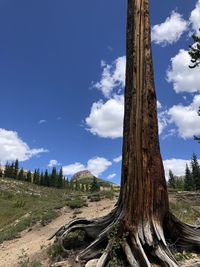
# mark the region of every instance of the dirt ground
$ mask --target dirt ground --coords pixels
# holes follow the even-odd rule
[[[30,259],[30,261],[36,260],[42,262],[42,267],[49,267],[50,264],[46,258],[45,254],[43,249],[53,242],[47,240],[51,234],[52,234],[57,230],[63,225],[71,220],[72,220],[73,214],[72,209],[66,207],[61,210],[61,215],[46,226],[39,225],[39,224],[30,229],[27,230],[22,233],[20,238],[11,241],[7,241],[0,245],[0,267],[18,267],[19,256],[22,255],[22,251],[24,251]],[[97,202],[89,202],[88,207],[81,208],[82,214],[78,217],[82,217],[91,218],[98,217],[106,215],[108,212],[112,210],[116,200],[106,200],[108,199]],[[200,258],[195,257],[194,259],[188,259],[185,263],[181,264],[181,267],[200,267]]]

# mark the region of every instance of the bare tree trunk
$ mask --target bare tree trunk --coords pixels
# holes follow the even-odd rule
[[[113,229],[114,225],[118,224],[118,236],[122,237],[123,242],[119,242],[121,247],[121,251],[118,256],[123,262],[123,266],[151,267],[153,262],[161,266],[174,267],[178,266],[168,247],[166,240],[176,243],[178,249],[190,249],[198,250],[200,247],[200,230],[191,226],[183,224],[176,219],[169,211],[168,197],[163,165],[160,151],[158,133],[157,110],[157,104],[155,90],[152,57],[150,27],[149,4],[149,0],[128,0],[127,44],[127,62],[126,73],[125,106],[124,131],[123,152],[122,169],[121,190],[119,199],[115,209],[105,217],[93,220],[78,219],[63,227],[56,234],[56,235],[64,250],[65,248],[64,241],[69,232],[79,230],[85,230],[87,237],[92,238],[93,242],[83,251],[79,254],[78,259],[83,262],[96,257],[100,257],[97,266],[99,267],[108,266],[109,261],[112,260],[112,243],[109,236]],[[108,247],[101,257],[102,249]],[[124,233],[128,234],[124,239]]]

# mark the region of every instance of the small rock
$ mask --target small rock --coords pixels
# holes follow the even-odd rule
[[[98,260],[99,259],[95,259],[88,261],[86,265],[84,266],[87,267],[96,267]]]

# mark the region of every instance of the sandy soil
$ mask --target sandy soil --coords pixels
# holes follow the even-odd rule
[[[52,234],[57,230],[63,225],[71,220],[72,220],[73,212],[70,208],[67,207],[62,209],[61,215],[46,226],[37,225],[31,229],[22,233],[21,238],[10,241],[7,241],[0,245],[0,267],[13,267],[18,266],[19,256],[22,255],[23,249],[30,259],[31,260],[41,260],[43,256],[41,248],[48,246],[51,242],[47,240],[51,234]],[[81,209],[82,213],[78,217],[82,217],[91,218],[98,217],[106,215],[108,212],[112,210],[116,200],[103,200],[99,202],[89,202],[87,207]],[[44,263],[43,267],[48,267],[49,265],[48,263]]]
[[[61,210],[61,215],[46,226],[37,225],[32,228],[25,231],[21,234],[21,238],[10,241],[7,241],[0,245],[0,267],[18,267],[19,256],[22,255],[22,251],[24,250],[26,254],[27,254],[31,261],[36,260],[43,263],[43,267],[50,267],[48,260],[45,260],[46,257],[43,249],[53,242],[47,240],[51,234],[52,234],[57,230],[63,225],[73,219],[73,211],[67,207],[66,207]],[[89,202],[87,207],[81,208],[82,214],[78,217],[82,217],[91,218],[98,217],[106,215],[108,212],[112,210],[116,200],[102,200],[99,202]],[[190,259],[181,264],[181,267],[200,267],[200,257],[195,257],[194,259]]]

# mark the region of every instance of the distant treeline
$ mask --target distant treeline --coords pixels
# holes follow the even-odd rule
[[[190,166],[189,167],[186,163],[185,176],[180,176],[182,177],[175,176],[171,170],[169,170],[169,174],[168,187],[173,189],[189,191],[195,191],[200,190],[200,164],[199,166],[197,155],[194,153],[193,153],[190,164]]]
[[[82,191],[96,191],[100,190],[100,187],[95,176],[91,184],[80,184],[77,179],[76,181],[70,180],[63,175],[63,172],[62,167],[57,171],[56,167],[53,167],[51,172],[50,174],[46,168],[45,172],[44,172],[39,169],[35,169],[34,173],[29,170],[23,170],[25,169],[19,167],[19,162],[20,161],[16,160],[17,161],[10,163],[7,162],[3,170],[0,166],[0,177],[3,178],[11,178],[17,180],[29,182],[33,184],[39,185],[42,186],[58,188],[65,188],[69,190]]]

